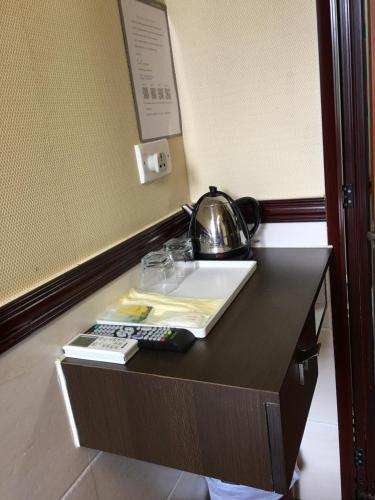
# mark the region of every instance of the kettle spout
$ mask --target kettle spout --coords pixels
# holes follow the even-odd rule
[[[193,207],[192,205],[184,204],[185,205],[181,205],[182,210],[185,212],[191,217],[193,212]]]

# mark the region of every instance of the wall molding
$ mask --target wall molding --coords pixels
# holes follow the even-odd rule
[[[43,326],[108,283],[136,265],[147,252],[160,248],[167,239],[178,236],[187,230],[189,221],[186,213],[180,212],[158,223],[84,263],[0,308],[0,354],[39,328]]]
[[[262,212],[262,223],[288,222],[312,222],[325,221],[326,217],[325,198],[307,198],[303,199],[273,200],[263,201],[261,202]]]
[[[167,239],[179,236],[187,230],[189,220],[185,213],[181,211],[171,216],[97,256],[28,293],[16,299],[0,308],[0,354],[90,295],[137,264],[147,252],[160,248]],[[324,198],[309,198],[310,199],[274,200],[260,202],[262,210],[262,222],[266,223],[275,222],[309,222],[325,220],[325,205]]]

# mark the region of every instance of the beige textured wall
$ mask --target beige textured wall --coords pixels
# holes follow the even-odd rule
[[[315,0],[197,0],[167,0],[182,112],[185,147],[191,195],[193,200],[206,191],[209,184],[216,184],[236,196],[249,195],[264,199],[323,196],[324,190],[319,84]]]
[[[48,0],[19,1],[1,0],[0,5],[0,208],[0,305],[74,266],[177,210],[180,204],[188,199],[188,193],[182,137],[174,138],[170,142],[174,171],[170,176],[144,186],[139,185],[133,147],[139,139],[117,4],[117,0]]]

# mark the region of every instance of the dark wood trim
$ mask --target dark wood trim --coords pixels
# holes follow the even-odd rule
[[[326,221],[326,215],[325,198],[307,198],[305,199],[270,200],[261,201],[262,217],[262,223],[287,222],[309,222]]]
[[[371,301],[372,276],[370,246],[366,236],[370,226],[369,141],[367,71],[365,26],[366,22],[365,2],[356,0],[341,0],[339,4],[341,77],[343,154],[343,167],[345,183],[352,185],[354,196],[352,207],[346,211],[348,297],[351,344],[351,352],[353,391],[354,425],[356,448],[363,449],[363,464],[357,464],[356,473],[358,495],[375,495],[375,445],[374,441],[375,427],[374,400],[374,348]]]
[[[334,256],[330,268],[331,297],[337,396],[339,433],[342,496],[343,500],[355,498],[355,483],[354,450],[352,431],[352,388],[349,327],[347,309],[345,238],[345,220],[342,202],[342,187],[343,183],[342,172],[341,139],[341,106],[339,65],[338,30],[337,4],[336,0],[316,0],[319,49],[322,119],[324,160],[326,195],[328,240],[334,249]]]
[[[64,312],[109,282],[136,265],[145,254],[160,247],[167,239],[178,236],[187,230],[188,224],[188,218],[184,213],[180,212],[147,229],[114,247],[82,264],[19,298],[0,308],[0,353],[10,348],[22,339]]]
[[[289,199],[267,200],[260,201],[261,213],[261,223],[304,222],[311,222],[326,221],[326,215],[325,198],[320,198],[309,198]],[[241,205],[241,210],[246,220],[251,221],[253,215],[251,211],[251,207],[247,209],[246,205]]]
[[[0,308],[0,353],[8,349],[27,336],[76,304],[138,263],[144,254],[158,248],[168,239],[180,235],[188,229],[188,218],[183,212],[179,212],[124,242],[67,272],[60,276]],[[325,220],[325,207],[323,198],[279,200],[260,201],[263,213],[262,222],[295,222]]]
[[[372,198],[369,202],[372,206],[372,217],[370,229],[374,231],[375,215],[375,4],[374,0],[368,1],[369,15],[369,19],[368,24],[370,52],[369,56],[370,72],[370,101],[369,108],[371,115],[369,126],[371,130],[371,143],[369,148],[371,168],[371,192]],[[368,441],[366,461],[367,465],[367,474],[368,490],[375,497],[375,398],[372,396],[369,401],[368,413],[366,419],[366,425],[367,429],[366,433]],[[372,282],[372,286],[374,289],[375,275],[375,270],[374,266],[375,258],[375,244],[371,243],[371,250],[370,261],[372,257],[372,268],[371,272]],[[367,354],[374,352],[374,332],[371,336],[372,345]],[[372,395],[375,391],[373,377],[368,387],[372,389]],[[374,367],[371,372],[367,369],[367,374],[373,375]],[[369,363],[375,363],[372,357]]]

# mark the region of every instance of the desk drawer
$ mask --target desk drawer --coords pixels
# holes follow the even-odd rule
[[[316,380],[317,366],[315,358],[306,374],[304,386],[300,385],[297,366],[293,363],[288,371],[282,391],[278,394],[210,384],[205,384],[125,372],[109,367],[104,370],[83,362],[66,359],[63,368],[81,445],[221,479],[225,481],[286,493],[292,476]]]
[[[239,388],[130,373],[110,367],[104,370],[81,361],[67,358],[63,364],[63,368],[81,445],[179,469],[268,490],[273,490],[273,483],[265,408],[266,398],[276,395]]]
[[[63,367],[81,445],[209,476],[216,477],[226,481],[284,493],[288,491],[316,382],[318,370],[316,357],[309,361],[308,369],[303,371],[303,381],[296,358],[300,350],[316,342],[314,316],[310,314],[299,340],[296,355],[290,364],[279,392],[257,391],[249,389],[129,372],[124,368],[116,366],[105,366],[91,362],[65,359]]]

